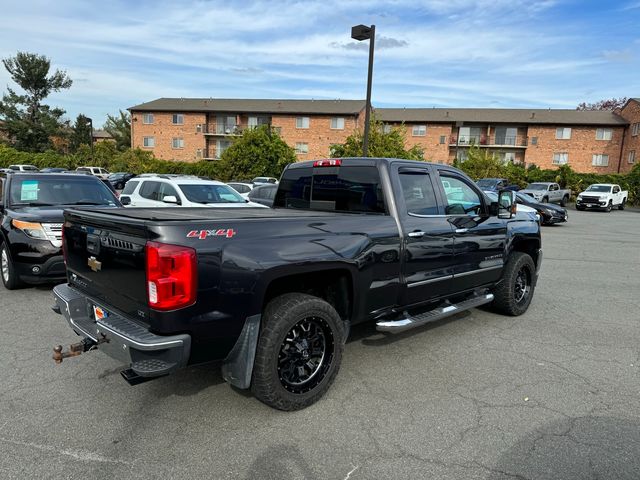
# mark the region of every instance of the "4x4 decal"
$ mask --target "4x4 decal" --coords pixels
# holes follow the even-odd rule
[[[236,231],[232,229],[217,229],[215,230],[192,230],[187,234],[187,238],[197,238],[203,240],[211,236],[223,236],[227,238],[232,238],[236,233]]]

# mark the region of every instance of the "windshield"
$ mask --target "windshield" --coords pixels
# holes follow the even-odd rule
[[[477,185],[481,187],[493,187],[497,182],[497,180],[489,179],[482,179],[477,182]]]
[[[524,202],[531,203],[535,200],[531,196],[523,194],[517,192],[516,194],[516,198],[521,201]]]
[[[190,202],[206,204],[215,203],[246,203],[245,199],[239,194],[231,188],[225,185],[205,184],[180,184],[179,187],[185,196]]]
[[[611,191],[611,186],[603,185],[590,185],[586,190],[586,191],[593,192],[602,192],[607,193]]]
[[[533,183],[527,185],[526,190],[547,190],[547,184]]]
[[[10,190],[10,206],[57,206],[80,205],[95,205],[118,206],[118,202],[112,192],[100,181],[91,177],[71,175],[67,176],[43,176],[38,177],[24,176],[12,180]]]

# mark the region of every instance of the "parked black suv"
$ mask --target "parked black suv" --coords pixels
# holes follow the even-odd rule
[[[0,276],[5,287],[10,290],[21,286],[23,282],[35,284],[49,282],[62,281],[66,278],[65,267],[61,249],[62,239],[63,209],[68,206],[87,205],[98,207],[120,207],[120,203],[112,192],[96,177],[87,175],[48,173],[16,173],[8,175],[0,175]]]

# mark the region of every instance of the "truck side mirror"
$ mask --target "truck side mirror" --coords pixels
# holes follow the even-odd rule
[[[511,219],[516,213],[517,206],[516,201],[516,196],[514,191],[508,190],[500,190],[498,196],[498,218],[507,219]]]

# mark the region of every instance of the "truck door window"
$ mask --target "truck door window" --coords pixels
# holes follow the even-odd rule
[[[406,172],[401,171],[399,177],[406,208],[407,214],[422,215],[436,215],[439,213],[434,190],[428,173]]]
[[[482,207],[482,202],[479,194],[469,185],[464,181],[456,177],[443,175],[441,174],[441,180],[445,194],[447,203],[445,209],[446,215],[460,215],[471,214],[476,215],[481,213]]]

